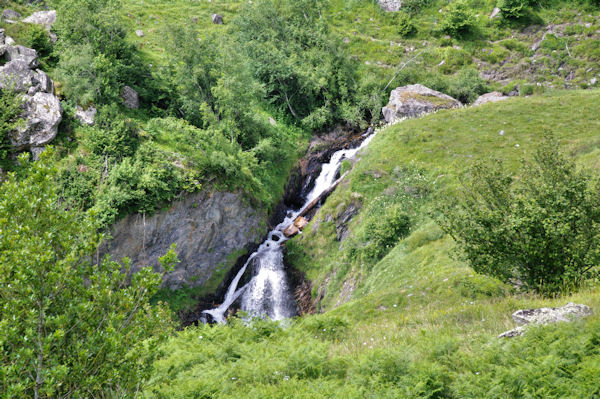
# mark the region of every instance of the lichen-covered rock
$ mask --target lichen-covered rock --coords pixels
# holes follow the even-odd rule
[[[35,68],[39,66],[38,56],[36,50],[20,45],[5,45],[5,51],[4,56],[7,61],[14,61],[18,60],[26,62],[30,68]]]
[[[7,21],[14,22],[19,20],[23,17],[22,16],[21,14],[11,9],[4,9],[2,13],[2,20]]]
[[[27,23],[36,24],[43,26],[47,30],[49,31],[56,20],[57,14],[55,10],[51,10],[47,11],[41,11],[33,13],[32,15],[24,19],[23,22]]]
[[[77,106],[75,113],[75,118],[83,124],[90,126],[94,124],[97,111],[96,107],[90,106],[85,109],[84,110],[81,106]]]
[[[111,228],[112,238],[103,251],[110,253],[114,259],[119,260],[124,257],[130,257],[134,272],[147,265],[153,266],[158,270],[158,258],[166,253],[173,242],[177,244],[176,251],[180,260],[174,271],[165,276],[163,285],[174,290],[183,286],[200,286],[209,279],[217,267],[225,263],[229,255],[244,248],[249,244],[259,242],[266,231],[266,226],[260,225],[265,216],[247,204],[239,194],[223,192],[202,192],[193,194],[173,203],[169,210],[160,212],[151,216],[131,215],[118,222]]]
[[[476,106],[481,105],[490,102],[497,102],[505,100],[509,98],[508,96],[505,96],[501,93],[496,91],[488,93],[482,95],[478,97],[474,103],[471,105]]]
[[[402,5],[402,0],[377,0],[378,3],[383,10],[390,12],[394,12],[399,11]]]
[[[545,324],[561,322],[570,322],[591,315],[592,311],[588,306],[580,304],[569,303],[564,306],[556,308],[542,308],[519,310],[512,314],[512,319],[520,326],[516,328],[503,333],[498,336],[500,338],[512,337],[522,335],[525,330],[524,326],[531,324],[545,325]]]
[[[43,147],[56,137],[59,125],[62,119],[62,110],[60,102],[57,97],[50,93],[38,92],[32,96],[28,95],[24,95],[23,114],[25,121],[24,125],[17,127],[17,129],[9,132],[9,139],[14,149],[18,151],[39,147]]]
[[[139,108],[139,96],[137,92],[132,88],[129,86],[125,86],[122,91],[121,95],[123,102],[126,107],[131,109],[135,109]]]
[[[386,122],[390,123],[397,119],[408,117],[415,117],[442,109],[447,109],[459,107],[461,103],[455,99],[447,95],[418,84],[395,88],[391,93],[389,102],[382,110]]]

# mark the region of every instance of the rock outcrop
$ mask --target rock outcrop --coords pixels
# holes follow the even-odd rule
[[[50,31],[51,27],[56,22],[57,12],[54,10],[50,10],[48,11],[41,11],[33,13],[32,15],[22,20],[26,23],[37,24],[43,26],[46,30]]]
[[[130,86],[126,86],[122,89],[121,96],[123,102],[126,107],[131,109],[135,109],[139,108],[139,96],[137,92],[131,87]]]
[[[508,96],[505,96],[501,93],[496,91],[488,93],[482,95],[478,97],[474,103],[471,105],[476,106],[481,105],[490,102],[497,102],[505,100],[509,98]]]
[[[115,261],[127,256],[131,259],[133,272],[149,264],[159,270],[158,258],[166,253],[173,242],[177,244],[177,252],[180,262],[174,271],[166,275],[163,281],[164,286],[173,289],[189,286],[200,286],[208,280],[218,266],[225,263],[229,255],[259,241],[266,232],[266,226],[261,224],[265,217],[245,203],[241,195],[227,192],[199,192],[173,203],[169,209],[150,216],[131,215],[116,223],[111,230],[112,238],[105,246],[102,253],[110,253]]]
[[[0,67],[0,90],[8,90],[19,93],[23,93],[22,98],[23,118],[25,123],[21,124],[7,135],[14,150],[18,151],[29,150],[34,154],[34,158],[42,151],[44,146],[55,138],[62,118],[62,108],[59,100],[54,94],[54,85],[48,76],[40,69],[35,69],[39,64],[37,51],[23,46],[10,44],[12,40],[4,35],[4,31],[0,29],[0,56],[7,63]]]
[[[543,308],[519,310],[512,314],[512,318],[519,327],[503,333],[498,336],[500,338],[505,338],[518,336],[523,334],[525,330],[525,326],[529,324],[535,324],[542,325],[560,322],[570,322],[591,315],[592,311],[588,306],[580,304],[570,303],[558,308]]]
[[[402,5],[402,0],[377,0],[378,3],[383,10],[390,12],[394,12],[399,11]]]
[[[447,109],[459,107],[461,103],[455,99],[447,95],[418,84],[395,88],[391,93],[389,102],[382,110],[386,122],[390,123],[397,119],[408,117],[415,117],[442,109]]]

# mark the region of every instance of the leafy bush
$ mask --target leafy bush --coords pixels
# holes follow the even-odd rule
[[[391,250],[399,240],[407,236],[410,230],[411,224],[409,216],[401,210],[400,206],[393,206],[387,210],[382,217],[370,219],[365,228],[365,237],[368,241],[361,251],[368,259],[379,260]]]
[[[460,70],[451,80],[448,90],[448,94],[465,104],[473,102],[478,96],[487,92],[488,88],[487,84],[484,79],[482,79],[477,71],[470,68]]]
[[[524,15],[528,6],[529,6],[530,0],[498,0],[497,6],[501,11],[502,16],[507,19],[515,19],[520,17]]]
[[[440,30],[443,32],[453,36],[460,36],[472,30],[476,25],[476,20],[474,12],[466,0],[456,0],[449,5],[444,11],[443,18],[440,22]]]
[[[406,12],[398,12],[396,18],[396,23],[397,33],[401,36],[405,37],[411,35],[416,31],[416,27],[413,21],[411,16]]]
[[[169,331],[169,315],[161,306],[151,307],[148,300],[161,284],[161,276],[146,268],[131,276],[121,272],[130,270],[128,259],[121,265],[106,258],[96,265],[90,264],[90,256],[100,241],[92,215],[82,215],[62,210],[50,169],[44,155],[39,162],[30,163],[24,155],[18,161],[28,169],[25,177],[10,173],[0,188],[0,254],[2,294],[0,298],[0,390],[6,397],[101,397],[133,394],[150,371],[159,343]]]
[[[404,10],[408,13],[412,15],[419,13],[422,10],[429,7],[433,4],[433,0],[406,0],[402,2],[402,10]]]
[[[562,290],[569,290],[582,284],[586,279],[598,276],[600,256],[600,190],[597,179],[592,179],[587,172],[577,170],[574,164],[561,153],[555,140],[548,135],[536,151],[533,162],[524,162],[520,179],[517,183],[498,159],[488,163],[479,163],[473,167],[455,208],[445,209],[441,225],[456,241],[465,258],[477,272],[493,276],[505,281],[522,283],[526,288],[543,293],[552,293]]]

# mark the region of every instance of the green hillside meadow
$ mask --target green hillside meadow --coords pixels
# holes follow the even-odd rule
[[[568,302],[584,303],[595,309],[600,305],[600,292],[594,283],[575,294],[549,299],[520,293],[494,279],[476,274],[465,264],[453,258],[454,244],[431,219],[432,203],[458,184],[457,175],[476,160],[496,155],[516,169],[520,159],[529,157],[545,129],[553,131],[566,152],[576,158],[578,165],[596,169],[600,147],[596,134],[600,132],[600,93],[596,91],[560,92],[438,113],[383,128],[361,154],[344,183],[338,188],[302,235],[287,243],[287,260],[313,281],[313,298],[322,298],[317,305],[324,314],[302,317],[281,328],[277,324],[259,320],[247,327],[238,322],[216,328],[208,326],[190,327],[174,336],[163,348],[164,355],[156,364],[156,369],[146,393],[148,397],[205,398],[529,398],[589,398],[600,393],[600,322],[597,313],[583,322],[536,327],[519,339],[499,339],[495,336],[516,326],[510,316],[516,309],[545,306],[561,306]],[[396,245],[376,264],[360,263],[346,254],[372,218],[379,218],[393,205],[399,205],[417,220],[409,236]],[[362,211],[352,221],[347,239],[337,242],[334,223],[337,213],[351,200],[362,203]],[[428,193],[417,197],[414,192]]]

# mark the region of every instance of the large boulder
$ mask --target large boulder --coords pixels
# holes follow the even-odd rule
[[[150,266],[160,269],[158,258],[167,252],[173,242],[177,245],[176,251],[180,262],[176,265],[175,270],[164,277],[163,286],[174,289],[186,286],[201,286],[218,270],[226,266],[232,266],[232,254],[239,253],[249,245],[258,243],[267,231],[263,223],[264,215],[254,210],[240,194],[223,192],[209,192],[205,191],[189,195],[178,201],[173,202],[168,210],[159,212],[151,216],[137,215],[128,216],[116,223],[111,229],[112,239],[106,243],[101,252],[111,254],[114,259],[119,260],[124,257],[130,257],[133,272],[138,271],[141,267]]]
[[[461,103],[455,99],[447,95],[418,84],[400,87],[395,89],[391,92],[389,102],[382,110],[386,122],[390,123],[397,119],[408,117],[415,117],[442,109],[447,109],[460,107]]]
[[[20,45],[4,45],[4,58],[8,61],[14,61],[18,60],[26,62],[30,68],[35,68],[39,66],[38,56],[36,50]]]
[[[509,98],[508,96],[504,96],[501,92],[494,91],[494,92],[487,93],[482,95],[478,97],[474,103],[471,105],[476,106],[481,105],[490,102],[497,102],[505,100]]]
[[[505,338],[518,336],[523,334],[525,330],[524,326],[531,324],[543,325],[560,322],[570,322],[591,315],[592,311],[588,306],[580,304],[569,303],[564,306],[556,308],[542,308],[518,310],[512,314],[512,318],[519,327],[503,333],[498,336],[501,338]]]
[[[24,95],[23,116],[25,123],[9,133],[9,139],[14,149],[18,151],[43,147],[55,138],[58,130],[58,126],[62,119],[62,110],[60,102],[57,97],[50,93],[38,92],[32,96],[28,95]]]
[[[378,3],[382,9],[388,12],[394,12],[399,11],[402,5],[402,0],[377,0]]]
[[[33,70],[30,68],[26,61],[20,60],[15,60],[9,62],[0,68],[0,89],[7,89],[19,92],[26,92],[30,95],[33,95],[38,92],[53,93],[53,83],[45,73],[39,69]]]
[[[10,22],[18,21],[22,18],[21,14],[11,9],[4,9],[2,13],[2,20]]]
[[[121,96],[124,104],[127,108],[134,109],[138,109],[139,107],[139,96],[137,92],[131,87],[129,86],[125,86],[122,91]]]
[[[41,11],[33,13],[32,15],[24,19],[23,22],[27,23],[36,24],[43,26],[47,30],[49,31],[56,20],[57,14],[55,10],[51,10],[47,11]]]

